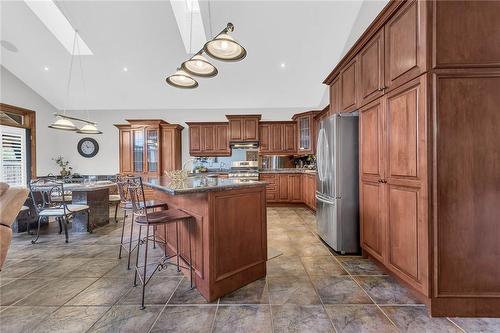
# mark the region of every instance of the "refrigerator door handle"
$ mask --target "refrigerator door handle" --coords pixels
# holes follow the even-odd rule
[[[318,193],[316,193],[316,196],[315,196],[317,200],[324,203],[333,205],[335,204],[334,200],[330,200],[324,197]]]

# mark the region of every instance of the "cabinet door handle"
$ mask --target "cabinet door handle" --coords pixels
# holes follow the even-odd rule
[[[379,178],[378,183],[383,183],[383,181],[384,180],[380,179]]]

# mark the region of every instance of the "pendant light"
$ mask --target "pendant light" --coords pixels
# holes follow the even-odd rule
[[[66,118],[64,118],[58,115],[58,119],[55,122],[48,126],[50,128],[61,130],[73,131],[77,131],[77,127],[74,125],[72,121]]]
[[[217,35],[209,41],[205,43],[204,47],[200,50],[192,57],[182,63],[175,73],[166,78],[166,82],[170,85],[177,88],[190,89],[198,87],[198,82],[191,76],[195,76],[208,78],[216,76],[218,72],[217,68],[209,62],[203,53],[207,53],[212,58],[224,61],[239,61],[246,57],[247,52],[233,37],[227,34],[234,31],[234,24],[228,23],[226,27]],[[208,5],[210,35],[212,38],[211,4],[209,0]],[[191,51],[192,35],[192,16],[193,12],[191,11],[190,51]]]
[[[102,133],[96,126],[96,124],[91,123],[87,123],[89,124],[86,124],[81,128],[78,130],[77,129],[77,133],[82,134],[102,134]]]
[[[181,69],[190,74],[195,76],[206,77],[213,77],[218,74],[218,70],[199,52],[199,53],[195,55],[190,59],[181,64]]]
[[[56,114],[57,118],[55,122],[48,126],[49,128],[61,130],[73,131],[77,131],[77,128],[71,120],[65,117],[67,104],[69,99],[69,90],[71,81],[73,64],[75,49],[76,42],[77,38],[77,32],[75,32],[71,57],[67,84],[66,91],[66,98],[64,107],[63,111],[63,115]]]
[[[166,82],[170,85],[174,87],[186,89],[192,89],[198,87],[198,82],[186,73],[186,72],[179,68],[175,73],[166,78]]]
[[[237,42],[227,33],[234,31],[234,26],[232,23],[228,23],[226,28],[213,39],[207,42],[204,46],[203,50],[211,57],[218,60],[227,61],[237,61],[241,60],[245,57],[247,53],[245,49]]]
[[[66,114],[67,104],[69,100],[69,94],[70,86],[72,75],[73,63],[75,52],[75,45],[78,50],[78,54],[80,55],[80,51],[77,37],[78,33],[76,29],[75,31],[69,71],[66,93],[66,99],[64,108],[62,114],[54,113],[57,118],[55,122],[48,126],[50,128],[59,130],[74,131],[81,134],[102,134],[102,132],[98,130],[96,123],[91,121],[79,118],[67,116]],[[79,61],[82,81],[83,91],[84,99],[86,95],[86,88],[83,73],[83,68],[80,56]],[[85,124],[82,128],[78,129],[76,125],[71,121],[73,120],[85,123]],[[88,108],[87,111],[87,118],[89,115]]]

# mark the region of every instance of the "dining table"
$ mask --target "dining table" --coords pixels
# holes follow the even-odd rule
[[[86,214],[74,214],[72,222],[72,228],[73,232],[92,232],[93,229],[97,227],[103,226],[109,223],[109,196],[111,192],[116,193],[117,185],[111,181],[94,181],[96,182],[80,183],[64,183],[64,191],[72,191],[72,204],[80,204],[89,206],[88,224]]]

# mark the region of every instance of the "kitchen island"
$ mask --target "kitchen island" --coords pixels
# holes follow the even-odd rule
[[[266,275],[267,245],[266,190],[266,183],[261,181],[241,181],[234,179],[224,179],[212,177],[190,177],[182,181],[173,181],[167,177],[144,178],[144,186],[153,189],[153,198],[167,202],[170,209],[182,209],[195,218],[189,231],[187,223],[179,223],[179,242],[181,255],[186,261],[189,256],[189,232],[191,232],[192,252],[194,271],[194,283],[199,292],[210,302]],[[175,223],[164,228],[157,228],[156,237],[167,242],[165,249],[168,255],[175,253],[176,245]]]

